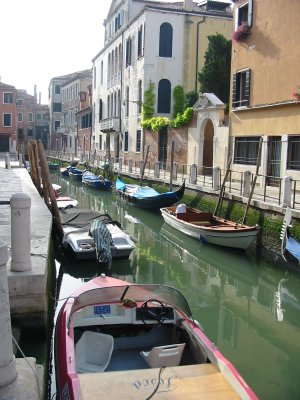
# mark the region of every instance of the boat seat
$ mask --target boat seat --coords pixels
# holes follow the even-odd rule
[[[209,221],[188,221],[189,223],[200,226],[210,226],[211,224],[211,222]]]
[[[140,353],[149,366],[149,367],[154,368],[176,366],[180,364],[185,345],[185,342],[180,344],[174,344],[162,346],[154,347],[150,352],[143,351]]]
[[[92,331],[85,331],[81,337],[78,341],[75,346],[75,350],[76,372],[81,373],[96,372],[100,372],[105,371],[110,361],[114,345],[114,340],[113,336]]]

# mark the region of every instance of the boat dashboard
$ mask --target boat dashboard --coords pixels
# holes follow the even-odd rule
[[[73,328],[78,327],[98,325],[131,324],[139,325],[142,324],[154,324],[168,323],[175,324],[180,317],[174,307],[161,304],[150,304],[147,302],[140,306],[132,307],[124,307],[121,303],[92,305],[86,306],[74,312],[71,317]]]

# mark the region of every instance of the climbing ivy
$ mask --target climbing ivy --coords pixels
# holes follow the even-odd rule
[[[154,102],[155,98],[154,91],[154,83],[150,82],[147,89],[144,93],[144,99],[142,113],[142,117],[141,126],[146,129],[154,131],[158,131],[166,127],[179,128],[184,125],[187,124],[191,121],[193,113],[193,109],[189,107],[185,109],[185,96],[182,87],[178,85],[174,89],[173,93],[174,103],[174,119],[170,120],[169,118],[165,117],[154,117]]]

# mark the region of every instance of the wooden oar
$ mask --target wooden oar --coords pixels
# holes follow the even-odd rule
[[[247,204],[243,218],[241,222],[243,225],[245,222],[247,214],[253,194],[255,188],[256,182],[258,175],[259,170],[261,161],[261,154],[262,142],[262,138],[261,136],[259,144],[257,160],[255,176],[253,180],[253,182]]]
[[[230,172],[230,167],[232,159],[233,158],[229,157],[227,165],[227,169],[223,179],[222,185],[220,191],[218,201],[215,210],[214,215],[216,215],[217,216],[221,209],[221,205],[222,203],[225,190],[225,186],[229,172]]]

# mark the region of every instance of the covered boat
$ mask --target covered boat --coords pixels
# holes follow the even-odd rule
[[[240,249],[247,249],[256,237],[259,231],[259,226],[250,226],[233,222],[217,216],[210,212],[203,212],[191,207],[186,207],[183,203],[177,207],[169,207],[160,209],[163,218],[166,223],[185,234],[200,240],[205,243]]]
[[[159,193],[151,187],[145,186],[141,186],[137,184],[127,184],[122,181],[119,177],[116,181],[116,189],[118,194],[121,199],[134,206],[145,209],[158,209],[162,207],[168,207],[172,205],[181,200],[184,194],[185,188],[185,180],[181,187],[176,191],[167,192],[163,193]]]
[[[202,398],[209,399],[257,399],[256,395],[234,367],[208,338],[198,322],[194,320],[188,303],[183,295],[176,289],[169,286],[157,284],[135,284],[102,275],[86,283],[66,300],[58,313],[54,339],[57,399],[111,399],[130,399],[135,400],[155,398],[166,399],[177,399],[186,398],[190,400]]]
[[[281,253],[284,260],[292,262],[300,263],[300,243],[292,236],[290,232],[292,215],[290,207],[287,207],[281,231]]]
[[[79,169],[75,167],[70,167],[72,168],[69,168],[68,172],[70,177],[79,181],[82,181],[82,177],[84,170]]]
[[[60,214],[64,235],[62,243],[63,247],[73,254],[76,259],[98,259],[99,262],[110,262],[107,258],[107,247],[110,250],[112,259],[124,258],[128,258],[131,253],[134,249],[135,245],[131,237],[123,230],[118,222],[113,220],[108,214],[103,214],[97,211],[86,209],[73,208],[61,210]]]
[[[96,189],[106,190],[111,188],[112,184],[111,180],[105,179],[104,177],[100,175],[98,176],[93,173],[89,171],[85,171],[82,176],[82,182],[88,186],[93,188]]]

